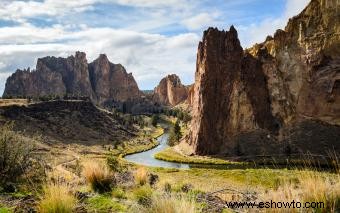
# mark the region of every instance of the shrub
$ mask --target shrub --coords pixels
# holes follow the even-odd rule
[[[170,134],[168,140],[168,144],[169,146],[173,146],[177,144],[178,144],[179,141],[182,136],[180,124],[179,126],[179,122],[178,118],[176,122],[173,126],[170,131]]]
[[[33,170],[33,169],[39,171],[40,165],[36,159],[36,157],[33,152],[34,148],[33,141],[25,138],[12,130],[14,124],[10,123],[6,123],[6,124],[0,127],[0,181],[0,185],[10,182],[16,182],[19,178]]]
[[[86,162],[84,165],[83,173],[85,177],[87,182],[90,184],[92,189],[96,192],[102,193],[111,191],[113,185],[115,184],[114,177],[109,171],[106,165],[100,164],[97,162]]]
[[[146,168],[145,167],[141,167],[136,170],[135,175],[134,174],[136,184],[143,186],[144,185],[147,183],[148,176],[148,172]]]
[[[153,191],[151,187],[147,186],[143,186],[134,190],[134,196],[138,204],[145,206],[150,206],[152,202],[152,197]]]
[[[127,197],[123,189],[119,188],[115,188],[112,192],[112,196],[119,199],[126,199]]]
[[[117,157],[112,155],[107,158],[107,164],[111,170],[117,172],[121,172],[125,170],[126,170],[126,166],[125,164],[120,157]]]
[[[164,190],[166,193],[170,193],[172,189],[172,187],[170,183],[165,183],[164,186]]]
[[[151,122],[152,126],[156,127],[158,123],[159,119],[159,115],[158,114],[154,114],[151,118]]]
[[[39,212],[44,213],[72,213],[76,205],[76,201],[75,197],[71,194],[70,193],[69,188],[65,185],[50,185],[44,188],[44,196],[42,200],[40,202],[38,208],[39,208]]]
[[[102,195],[98,195],[87,199],[86,204],[87,202],[87,210],[90,212],[125,212],[126,210],[125,206],[124,206],[119,203],[118,203],[111,198],[107,196]]]

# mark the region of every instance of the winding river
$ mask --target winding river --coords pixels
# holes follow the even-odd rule
[[[150,150],[143,152],[133,154],[125,156],[125,159],[129,161],[134,163],[143,165],[148,166],[158,167],[169,168],[186,169],[190,168],[189,164],[177,163],[173,162],[169,162],[156,159],[154,157],[155,154],[163,150],[168,147],[167,142],[169,135],[169,133],[165,132],[165,133],[156,139],[159,143],[159,145],[158,146]]]

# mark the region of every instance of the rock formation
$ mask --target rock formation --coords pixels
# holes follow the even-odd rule
[[[161,80],[159,84],[154,90],[154,101],[163,105],[175,106],[176,105],[183,102],[187,99],[188,95],[188,87],[184,86],[181,82],[178,76],[174,74],[167,76]]]
[[[136,82],[131,73],[127,73],[124,67],[120,64],[114,64],[109,61],[106,55],[102,54],[93,62],[89,64],[89,71],[92,87],[97,97],[98,103],[103,103],[107,101],[126,101],[130,99],[134,99],[140,97],[142,93],[140,92]]]
[[[240,45],[236,31],[233,26],[226,32],[211,28],[204,32],[203,39],[198,48],[193,101],[193,112],[192,129],[187,139],[197,154],[211,154],[222,153],[230,156],[241,155],[259,155],[288,153],[297,153],[311,151],[318,154],[333,151],[340,152],[340,17],[340,4],[336,1],[312,0],[303,12],[290,20],[285,30],[278,30],[273,37],[267,37],[266,41],[244,51]],[[305,145],[302,141],[312,144]],[[305,139],[310,138],[310,143]]]
[[[94,103],[101,104],[113,101],[125,101],[130,99],[139,98],[142,94],[139,90],[137,85],[131,73],[129,75],[121,64],[114,64],[109,61],[106,55],[102,54],[93,62],[88,65],[85,53],[80,52],[76,52],[75,56],[71,56],[67,58],[46,57],[38,59],[37,63],[36,70],[32,71],[28,70],[18,70],[11,76],[7,79],[4,96],[15,96],[33,97],[51,95],[55,95],[62,96],[66,95],[79,97],[80,96],[89,97]]]
[[[194,84],[192,84],[188,86],[188,96],[186,100],[185,101],[186,105],[187,104],[189,108],[191,108],[194,100]]]

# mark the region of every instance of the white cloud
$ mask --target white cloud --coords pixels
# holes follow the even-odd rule
[[[26,19],[29,18],[39,16],[62,17],[73,13],[77,13],[92,9],[95,3],[116,4],[133,7],[156,8],[165,8],[168,10],[170,9],[183,10],[187,8],[191,8],[195,4],[195,0],[165,0],[167,1],[159,0],[51,0],[37,1],[33,0],[27,1],[21,1],[17,0],[13,1],[5,0],[0,1],[0,19],[11,20],[20,22],[25,23]]]
[[[214,26],[215,24],[215,18],[219,15],[215,14],[201,13],[197,15],[184,20],[182,22],[187,28],[191,30],[195,30],[205,28],[209,26]]]
[[[2,95],[2,91],[4,90],[6,79],[13,73],[9,73],[9,72],[7,73],[0,73],[0,96]]]
[[[57,0],[59,1],[53,0],[46,0],[42,2],[34,1],[4,1],[0,2],[0,16],[2,19],[13,20],[21,22],[24,22],[25,18],[33,17],[43,15],[50,16],[54,16],[58,15],[59,16],[67,14],[67,13],[83,11],[89,9],[91,5],[95,3],[98,0]]]
[[[238,18],[246,18],[247,14],[242,14],[238,8],[256,0],[233,1],[227,0],[224,6],[228,9],[211,6],[209,1],[187,0],[66,0],[23,1],[0,0],[0,19],[19,21],[19,25],[14,26],[0,27],[0,96],[5,82],[3,77],[19,68],[34,67],[37,58],[49,55],[66,57],[78,50],[86,52],[88,61],[92,61],[101,53],[106,53],[113,63],[120,63],[124,65],[128,72],[132,72],[141,88],[149,88],[157,83],[165,74],[174,73],[179,75],[185,84],[191,83],[194,79],[197,45],[200,39],[202,29],[211,26],[227,27],[228,18],[223,18],[223,13],[227,13]],[[274,33],[276,29],[285,27],[288,19],[302,10],[309,0],[286,0],[286,8],[281,16],[264,20],[256,24],[238,26],[239,34],[243,47],[249,47],[255,43],[264,41],[266,36]],[[80,13],[94,8],[96,3],[115,4],[131,7],[131,11],[126,13],[120,11],[106,11],[102,14],[86,17],[87,13]],[[62,24],[45,27],[39,27],[29,23],[29,18],[52,19],[51,23],[60,23]],[[110,23],[113,16],[118,24],[114,27],[93,27],[105,20]],[[171,32],[171,36],[165,36],[154,32],[162,32],[162,30]]]
[[[250,47],[256,43],[263,42],[268,35],[272,35],[278,29],[284,29],[289,19],[298,14],[307,6],[310,0],[286,0],[285,10],[282,16],[277,18],[268,18],[257,24],[253,24],[249,26],[241,26],[237,29],[239,29],[239,34],[241,42],[244,47]]]
[[[287,0],[285,12],[284,16],[287,18],[290,18],[297,15],[304,9],[311,0]]]
[[[174,36],[167,36],[156,34],[141,33],[127,30],[117,30],[110,28],[87,28],[76,32],[68,31],[60,26],[42,29],[46,32],[42,34],[40,30],[33,26],[25,26],[26,33],[24,35],[13,33],[19,30],[15,28],[6,30],[0,32],[0,41],[4,38],[10,39],[8,43],[0,45],[0,64],[5,64],[0,69],[0,73],[14,72],[18,68],[34,67],[38,57],[50,55],[66,57],[78,50],[86,52],[87,56],[89,62],[97,58],[100,53],[106,53],[113,63],[120,63],[124,65],[128,72],[132,72],[138,83],[140,83],[141,88],[146,88],[151,85],[156,85],[161,78],[166,74],[175,73],[184,79],[184,83],[192,83],[194,75],[197,45],[199,40],[199,36],[193,33],[187,33]],[[0,81],[3,88],[5,81]],[[63,40],[62,43],[54,42]],[[46,41],[43,43],[38,41]],[[20,44],[15,43],[20,42]]]
[[[150,7],[155,8],[164,7],[176,7],[178,8],[185,7],[185,5],[188,5],[189,0],[117,0],[113,2],[115,2],[119,4],[124,5],[138,7]]]

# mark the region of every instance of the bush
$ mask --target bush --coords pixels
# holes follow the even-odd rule
[[[120,188],[115,188],[112,192],[112,196],[119,199],[126,199],[127,197],[124,190]]]
[[[138,204],[145,206],[150,206],[152,202],[152,195],[153,191],[151,187],[147,186],[143,186],[134,190],[134,196]]]
[[[151,122],[152,126],[156,127],[158,123],[159,119],[159,115],[158,114],[154,114],[151,119]]]
[[[178,143],[182,136],[180,124],[179,126],[179,122],[178,118],[176,122],[173,126],[170,131],[170,134],[168,140],[168,144],[169,146],[173,146],[177,144],[178,144]]]
[[[39,212],[44,213],[72,213],[76,205],[76,201],[75,197],[71,194],[69,188],[65,185],[50,185],[44,188],[44,195],[43,199],[40,201],[38,208],[39,208]]]
[[[125,164],[120,157],[117,157],[112,155],[107,158],[107,164],[111,170],[117,172],[121,172],[125,170],[126,170],[126,166]]]
[[[112,188],[115,184],[115,180],[113,175],[111,174],[106,166],[98,163],[99,162],[86,162],[84,165],[83,173],[85,177],[87,182],[91,185],[92,190],[96,192],[102,193],[111,191]]]
[[[144,185],[147,183],[148,175],[147,169],[145,167],[141,167],[136,170],[135,175],[134,174],[136,184],[143,186]]]
[[[23,137],[12,130],[14,124],[10,123],[6,123],[6,124],[0,127],[0,181],[0,185],[10,182],[17,182],[19,178],[33,170],[39,171],[40,166],[41,167],[33,153],[34,149],[33,141]]]

